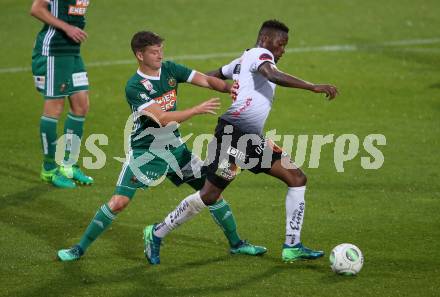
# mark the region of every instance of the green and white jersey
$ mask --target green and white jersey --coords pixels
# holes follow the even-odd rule
[[[125,89],[127,101],[133,114],[133,125],[130,142],[132,149],[140,148],[141,149],[149,149],[151,143],[155,138],[151,133],[137,140],[133,140],[148,127],[160,128],[158,124],[150,118],[139,113],[144,109],[154,103],[159,104],[164,111],[168,112],[177,110],[177,94],[178,84],[192,81],[195,71],[184,66],[171,61],[167,61],[162,64],[159,76],[155,77],[146,75],[139,70],[128,80]],[[180,132],[176,129],[173,134],[180,139]]]
[[[78,55],[80,54],[80,45],[68,37],[63,31],[51,26],[45,24],[37,36],[34,48],[34,52],[45,56],[55,56]],[[85,14],[89,5],[90,0],[45,0],[49,3],[48,8],[53,16],[71,25],[84,29],[85,25]]]

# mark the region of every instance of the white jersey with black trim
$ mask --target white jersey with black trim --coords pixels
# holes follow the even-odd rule
[[[263,76],[258,70],[261,64],[268,62],[275,65],[273,54],[268,50],[264,48],[253,48],[245,51],[241,57],[222,67],[221,71],[224,77],[231,79],[239,83],[239,89],[237,98],[225,113],[220,117],[238,127],[242,132],[262,135],[265,123],[271,109],[276,85]]]

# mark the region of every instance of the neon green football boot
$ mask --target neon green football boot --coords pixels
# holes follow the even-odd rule
[[[255,256],[262,255],[268,251],[265,247],[261,246],[254,245],[250,243],[245,240],[241,240],[239,244],[237,246],[233,247],[230,248],[230,253],[233,254],[242,254]]]
[[[291,247],[287,245],[283,245],[282,256],[282,260],[287,263],[289,263],[293,262],[297,260],[308,259],[317,259],[325,255],[323,251],[315,251],[306,247],[305,247],[300,243],[299,243]]]
[[[154,232],[155,223],[154,225],[150,225],[144,228],[143,232],[144,246],[144,254],[150,264],[155,265],[160,264],[160,254],[161,238],[155,236],[153,232]]]
[[[62,188],[67,188],[71,189],[76,187],[76,185],[73,181],[66,177],[60,172],[59,168],[57,168],[50,170],[45,170],[43,166],[40,176],[43,181],[50,183],[57,187]]]
[[[76,181],[81,184],[86,185],[92,185],[94,181],[92,177],[85,175],[81,170],[78,165],[74,165],[72,166],[60,166],[60,172],[67,178],[74,179],[72,180]]]

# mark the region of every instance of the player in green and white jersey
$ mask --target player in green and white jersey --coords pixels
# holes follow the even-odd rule
[[[219,107],[218,98],[213,98],[186,110],[177,111],[177,88],[180,83],[188,83],[226,93],[230,92],[231,86],[222,80],[206,75],[170,61],[163,62],[163,39],[156,34],[148,31],[143,31],[135,34],[132,39],[131,46],[140,68],[128,81],[125,89],[127,101],[133,116],[133,125],[130,137],[130,149],[118,179],[114,194],[108,202],[100,207],[81,238],[79,243],[71,248],[58,251],[58,258],[63,261],[78,260],[90,245],[112,222],[116,217],[129,203],[138,188],[146,188],[159,183],[165,176],[177,186],[186,183],[196,190],[200,189],[205,181],[205,168],[202,161],[188,149],[181,139],[175,122],[180,123],[196,115],[209,113],[214,114]],[[235,220],[230,207],[223,197],[219,197],[218,201],[209,209],[215,221],[222,229],[229,242],[231,253],[258,255],[265,253],[267,248],[253,245],[241,239],[237,233]],[[151,264],[159,264],[160,260],[157,253],[151,251],[151,241],[155,242],[154,248],[160,248],[160,234],[167,231],[168,226],[158,226],[158,233],[155,234],[151,227],[144,229],[145,256]],[[171,224],[181,224],[206,207],[200,199],[183,203],[180,206],[181,217],[169,218]]]
[[[82,172],[77,164],[73,164],[78,157],[85,118],[89,108],[88,85],[88,79],[84,64],[80,54],[80,44],[88,37],[84,30],[85,24],[85,14],[89,5],[89,0],[34,0],[31,9],[31,15],[45,23],[42,30],[38,33],[32,55],[32,71],[36,88],[45,97],[43,114],[40,120],[40,134],[44,158],[41,173],[42,180],[49,182],[58,187],[65,188],[76,188],[75,181],[82,184],[93,184],[93,179]],[[62,167],[58,167],[55,161],[55,156],[57,137],[57,123],[63,111],[66,96],[70,104],[70,110],[64,123],[65,147],[65,159]]]

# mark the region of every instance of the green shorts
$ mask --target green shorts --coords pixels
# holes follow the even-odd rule
[[[147,150],[133,149],[127,156],[117,182],[114,194],[126,196],[131,199],[138,188],[146,188],[159,185],[167,178],[176,186],[186,183],[196,190],[200,190],[203,187],[206,177],[205,167],[199,157],[195,155],[184,144],[178,147],[167,150],[169,156],[158,157],[153,155]]]
[[[79,91],[88,90],[88,86],[89,86],[87,73],[85,69],[85,66],[80,56],[44,56],[37,53],[33,53],[32,60],[32,71],[36,89],[47,99],[56,99],[68,96]]]

